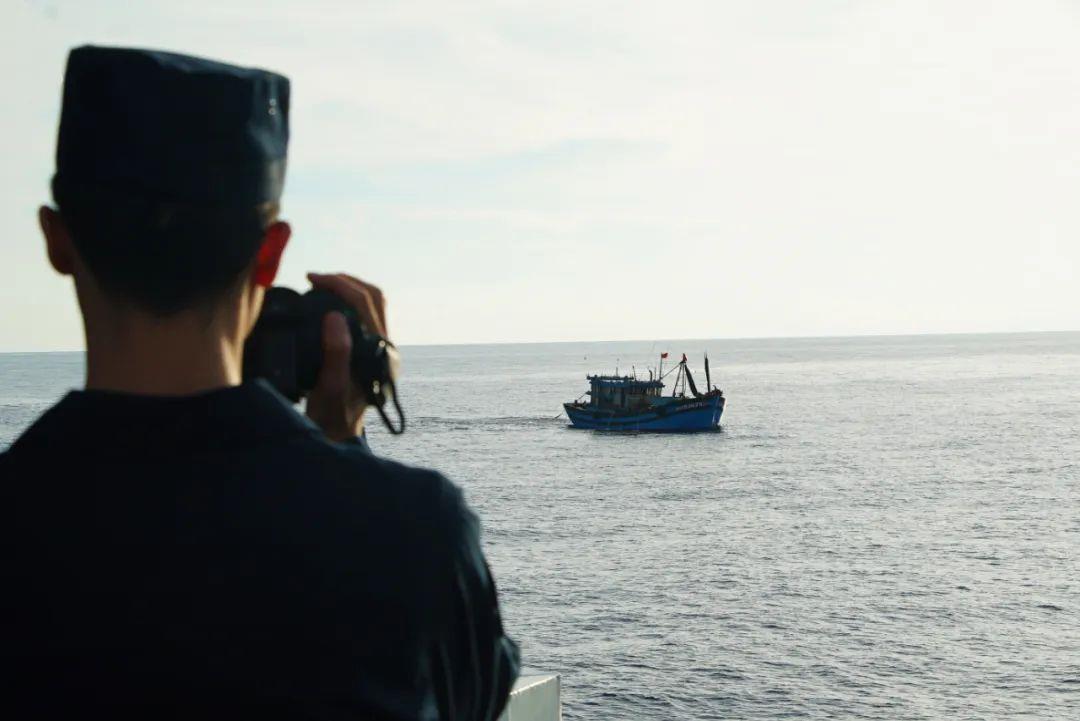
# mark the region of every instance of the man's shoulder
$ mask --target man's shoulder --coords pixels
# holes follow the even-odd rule
[[[356,503],[368,508],[377,506],[381,515],[403,517],[427,524],[435,524],[447,531],[453,531],[470,517],[461,489],[437,470],[407,464],[376,455],[360,444],[332,442],[317,435],[296,437],[293,442],[276,450],[277,458],[266,458],[267,467],[286,482],[297,485],[307,493],[314,493],[330,502]]]
[[[284,456],[289,458],[291,462],[299,462],[310,468],[318,469],[324,480],[332,481],[344,477],[348,482],[369,481],[391,481],[405,493],[444,493],[455,486],[438,471],[393,460],[372,453],[366,446],[356,442],[339,443],[328,440],[317,434],[297,437],[292,443],[281,449]]]
[[[289,528],[291,543],[326,549],[319,563],[331,568],[327,573],[351,578],[360,562],[365,579],[372,573],[395,578],[398,586],[428,589],[446,586],[445,576],[474,555],[479,542],[477,518],[466,505],[461,490],[440,472],[375,456],[361,447],[310,437],[295,440],[262,463],[261,479],[248,484],[244,505],[279,521],[268,525]],[[276,498],[266,503],[267,484]]]

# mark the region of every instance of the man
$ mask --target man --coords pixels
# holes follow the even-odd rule
[[[377,459],[358,442],[364,406],[348,377],[350,334],[340,313],[324,318],[324,364],[305,419],[263,382],[241,383],[242,350],[291,233],[278,216],[288,136],[289,83],[280,75],[161,52],[83,46],[71,52],[66,71],[53,191],[57,207],[39,210],[50,262],[59,273],[72,276],[86,331],[86,389],[66,395],[0,457],[4,589],[1,595],[5,681],[0,704],[7,718],[493,719],[501,712],[518,669],[518,650],[503,632],[493,583],[479,545],[477,522],[456,487],[438,474]],[[383,298],[376,288],[345,275],[312,275],[312,282],[349,300],[371,330],[386,334]]]

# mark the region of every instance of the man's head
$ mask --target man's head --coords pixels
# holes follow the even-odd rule
[[[264,288],[272,283],[288,236],[288,226],[276,220],[277,203],[225,210],[188,203],[156,201],[128,193],[90,188],[74,193],[56,195],[58,211],[43,207],[41,218],[54,268],[63,274],[87,274],[104,298],[113,304],[164,318],[189,310],[205,310],[243,290],[243,285],[253,281]]]
[[[53,191],[57,209],[42,208],[40,216],[52,264],[61,273],[75,275],[81,298],[88,291],[110,305],[162,318],[196,310],[214,309],[219,303],[262,297],[255,287],[271,285],[290,232],[287,225],[277,220],[278,202],[283,188],[288,130],[289,82],[279,75],[174,54],[130,49],[83,47],[71,52],[66,73]]]

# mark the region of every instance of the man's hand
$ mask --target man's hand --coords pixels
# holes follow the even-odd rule
[[[307,398],[306,409],[307,416],[322,429],[327,438],[333,441],[343,441],[357,436],[363,431],[363,418],[366,402],[364,395],[352,382],[349,368],[352,340],[345,318],[341,313],[328,313],[323,322],[323,364],[315,387]],[[309,273],[308,278],[315,287],[333,292],[356,310],[362,323],[368,331],[388,338],[386,325],[384,296],[378,288],[346,274],[321,274]]]

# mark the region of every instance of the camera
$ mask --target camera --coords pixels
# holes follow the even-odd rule
[[[295,404],[314,388],[323,360],[322,326],[325,315],[330,312],[341,312],[346,319],[352,339],[350,369],[353,382],[364,395],[367,403],[376,409],[390,431],[397,435],[404,431],[405,419],[396,392],[396,382],[400,365],[400,356],[395,346],[382,336],[369,332],[362,324],[355,309],[334,293],[321,289],[313,289],[303,294],[286,287],[276,286],[267,290],[262,310],[254,328],[245,343],[243,371],[244,380],[263,378]],[[392,403],[398,417],[397,425],[391,422],[384,408],[388,401]]]

